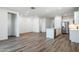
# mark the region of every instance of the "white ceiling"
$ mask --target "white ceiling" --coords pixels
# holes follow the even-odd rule
[[[35,15],[45,17],[53,17],[57,15],[73,15],[74,13],[74,11],[78,10],[78,7],[35,7],[35,9],[30,9],[30,7],[2,7],[0,8],[8,9],[14,11],[16,11],[25,16],[31,16]]]

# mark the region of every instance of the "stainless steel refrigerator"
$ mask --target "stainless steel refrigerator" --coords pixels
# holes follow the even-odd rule
[[[69,22],[67,21],[65,21],[61,23],[62,33],[65,34],[63,33],[68,34],[69,32]]]

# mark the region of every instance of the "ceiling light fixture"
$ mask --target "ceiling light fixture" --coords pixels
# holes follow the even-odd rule
[[[30,7],[30,9],[35,9],[35,7]]]

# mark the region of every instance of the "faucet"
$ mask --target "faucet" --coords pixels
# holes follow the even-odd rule
[[[78,30],[78,25],[77,28]]]

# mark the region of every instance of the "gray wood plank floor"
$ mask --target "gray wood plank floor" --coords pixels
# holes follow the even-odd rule
[[[62,34],[53,40],[54,39],[46,39],[46,37],[44,33],[26,33],[28,34],[21,35],[19,38],[11,37],[7,40],[0,41],[0,52],[78,52],[79,50],[79,44],[77,43],[73,43],[68,39],[68,35],[64,34],[62,36]]]

